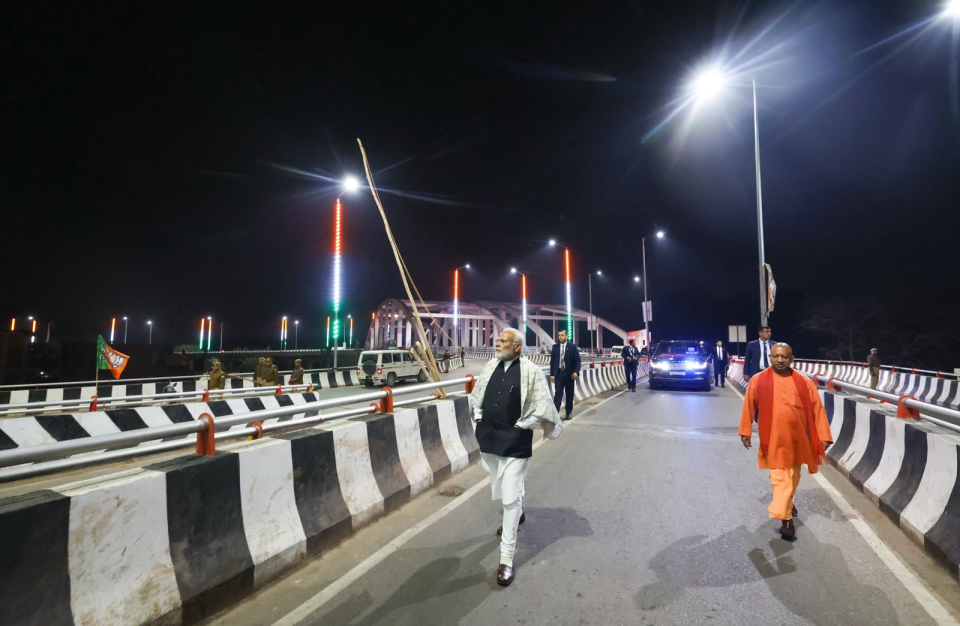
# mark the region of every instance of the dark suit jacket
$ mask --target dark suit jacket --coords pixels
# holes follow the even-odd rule
[[[744,358],[744,374],[748,379],[760,371],[761,353],[760,344],[759,340],[754,340],[747,343]]]
[[[638,366],[640,355],[640,350],[635,347],[627,345],[621,351],[620,357],[624,360],[624,365],[628,367],[634,367]],[[633,361],[627,361],[628,357],[634,359]]]
[[[577,346],[568,341],[566,345],[565,353],[565,373],[570,374],[576,373],[579,374],[581,369],[581,357]],[[552,349],[550,365],[550,376],[556,377],[559,371],[559,365],[560,343],[555,343]]]
[[[715,371],[721,366],[725,369],[728,365],[730,356],[726,349],[726,348],[721,347],[722,353],[720,357],[717,356],[717,346],[714,345],[709,352],[713,362]]]

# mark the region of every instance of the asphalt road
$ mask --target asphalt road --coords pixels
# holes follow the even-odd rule
[[[756,466],[756,450],[744,451],[736,432],[741,401],[730,388],[711,392],[649,391],[643,383],[637,393],[610,393],[582,407],[558,441],[546,442],[535,451],[525,497],[526,522],[519,532],[516,582],[509,588],[498,588],[494,574],[498,563],[500,508],[491,499],[484,472],[477,464],[364,530],[337,547],[206,622],[217,624],[429,624],[938,624],[918,599],[866,541],[852,520],[861,518],[897,556],[895,560],[947,609],[938,623],[952,623],[960,611],[957,581],[931,560],[836,471],[824,467],[823,476],[853,508],[844,512],[815,478],[804,474],[796,501],[799,512],[796,542],[782,541],[766,511],[770,495],[769,478]],[[467,492],[455,499],[439,496],[439,491],[454,484]],[[424,529],[407,541],[410,529]]]

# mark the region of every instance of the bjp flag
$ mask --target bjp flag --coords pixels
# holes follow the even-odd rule
[[[107,344],[102,336],[98,336],[97,361],[97,368],[108,370],[112,373],[115,379],[119,379],[128,362],[130,357],[117,351]]]

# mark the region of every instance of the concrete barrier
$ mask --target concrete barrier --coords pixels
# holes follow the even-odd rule
[[[960,480],[957,475],[960,458],[960,436],[926,422],[896,418],[894,409],[859,397],[820,390],[835,442],[828,451],[828,461],[843,473],[911,537],[950,569],[955,576],[960,575]]]
[[[0,534],[17,540],[0,542],[0,613],[3,624],[139,624],[151,622],[192,623],[202,619],[346,537],[361,526],[394,509],[439,480],[465,468],[480,456],[466,397],[399,409],[395,414],[368,416],[256,440],[224,445],[213,458],[190,455],[138,469],[0,500]]]

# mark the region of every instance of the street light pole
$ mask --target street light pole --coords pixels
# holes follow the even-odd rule
[[[755,139],[755,161],[757,205],[759,264],[760,305],[761,325],[766,327],[768,320],[765,269],[765,257],[763,227],[760,158],[758,115],[756,88],[756,80],[752,80],[753,94],[754,123]]]
[[[590,320],[588,326],[593,324],[592,296],[592,273],[588,273],[588,293]],[[594,336],[594,332],[593,330],[590,331],[591,349],[591,353],[595,353]]]
[[[221,321],[220,330],[220,343],[219,348],[222,353],[223,350],[223,336],[225,323]]]
[[[148,345],[152,345],[152,321],[148,320],[147,323],[149,331]]]
[[[124,325],[124,344],[128,343],[127,342],[128,330],[128,317],[124,315],[123,320],[125,324]]]
[[[298,348],[298,333],[299,321],[295,319],[294,325],[295,323],[295,350],[299,349]]]
[[[649,345],[650,341],[649,328],[649,316],[648,311],[649,305],[647,291],[646,256],[645,258],[645,241],[647,237],[642,237],[642,252],[643,286],[644,300],[643,304],[644,326],[644,345],[648,350],[649,355]]]

